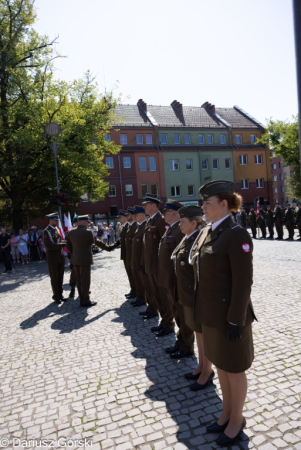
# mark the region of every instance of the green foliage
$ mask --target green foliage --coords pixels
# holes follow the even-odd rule
[[[292,166],[293,170],[290,179],[287,180],[289,190],[292,197],[301,198],[301,188],[300,165],[299,140],[298,117],[293,116],[291,122],[285,121],[277,121],[270,119],[267,126],[267,131],[258,142],[268,145],[275,153],[275,155],[282,158],[286,166]]]
[[[103,162],[103,155],[109,153],[118,153],[120,149],[114,142],[108,143],[104,138],[114,117],[112,111],[115,105],[112,93],[102,97],[89,73],[82,78],[71,83],[53,79],[53,61],[59,56],[54,54],[53,47],[55,40],[49,42],[47,37],[40,37],[31,27],[35,18],[33,2],[29,0],[0,0],[0,222],[13,223],[16,229],[29,218],[40,217],[50,210],[49,197],[56,192],[56,183],[54,157],[50,149],[43,131],[46,124],[50,122],[57,122],[62,127],[62,134],[56,141],[59,145],[57,156],[60,185],[60,191],[68,195],[73,206],[78,202],[83,194],[87,193],[91,201],[105,197],[108,187],[104,180],[107,175],[107,167]]]

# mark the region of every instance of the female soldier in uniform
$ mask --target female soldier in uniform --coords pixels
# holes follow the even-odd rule
[[[199,278],[196,287],[195,306],[195,321],[202,323],[204,351],[207,358],[216,365],[223,397],[223,411],[218,421],[206,427],[208,432],[222,432],[216,441],[219,446],[227,446],[236,440],[246,423],[242,413],[247,391],[247,382],[245,371],[251,366],[254,356],[251,324],[255,318],[250,297],[253,273],[252,266],[252,251],[253,247],[251,237],[246,230],[234,222],[231,213],[237,211],[241,204],[241,196],[234,192],[234,183],[222,180],[218,180],[206,184],[199,189],[204,202],[203,210],[207,220],[211,221],[213,225],[207,225],[192,249],[191,256],[195,269],[199,265],[201,269],[198,274]]]
[[[191,248],[200,231],[199,227],[205,223],[202,217],[201,207],[192,205],[190,206],[185,206],[179,209],[180,221],[180,229],[185,236],[173,253],[171,258],[175,261],[178,303],[182,306],[186,325],[186,328],[191,330],[190,333],[191,344],[193,349],[193,332],[195,332],[197,343],[199,358],[198,366],[191,372],[185,374],[185,378],[189,380],[198,380],[190,386],[191,390],[196,391],[204,388],[212,381],[214,374],[211,362],[205,357],[203,349],[202,324],[194,322],[193,302],[194,304],[194,276],[193,269],[188,260]]]

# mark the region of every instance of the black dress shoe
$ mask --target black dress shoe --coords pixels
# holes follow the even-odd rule
[[[163,328],[162,325],[157,325],[159,326],[155,326],[151,327],[151,331],[153,332],[157,332],[161,330]]]
[[[62,303],[61,300],[57,299],[58,300],[54,300],[55,303],[60,304]]]
[[[197,381],[190,386],[190,390],[194,391],[198,391],[203,389],[212,384],[213,380],[215,374],[214,371],[212,371],[208,378],[206,382],[202,384],[199,384]]]
[[[189,373],[187,373],[183,376],[188,380],[197,380],[201,374],[201,372],[198,373],[193,375],[190,371]]]
[[[153,318],[158,317],[158,314],[151,313],[147,313],[147,314],[143,316],[144,321],[145,320],[148,320]]]
[[[206,428],[208,433],[220,433],[224,431],[227,427],[229,422],[228,420],[224,425],[219,425],[216,420],[216,422],[212,423],[212,424],[207,426]]]
[[[91,302],[85,305],[80,305],[83,307],[87,308],[92,307],[98,304],[96,303],[98,302]]]
[[[69,294],[69,298],[74,298],[75,296],[75,289],[71,289],[71,290]]]
[[[166,336],[172,333],[174,333],[174,330],[168,330],[162,327],[160,331],[157,333],[156,334],[157,337],[161,337]]]
[[[141,316],[146,316],[148,314],[148,310],[143,310],[145,311],[140,311],[139,314]]]
[[[145,303],[139,300],[137,300],[133,305],[133,307],[136,307],[145,306]]]
[[[179,350],[174,353],[170,354],[170,358],[175,359],[181,359],[187,357],[193,356],[195,354],[192,352],[188,352],[181,350]]]
[[[175,345],[175,346],[167,348],[165,350],[166,353],[171,354],[177,352],[179,349],[179,347]]]
[[[243,418],[243,424],[241,428],[235,437],[231,438],[229,437],[224,433],[223,433],[217,438],[216,442],[219,446],[224,447],[228,446],[233,443],[237,440],[241,432],[245,427],[246,425],[246,420],[247,419]]]
[[[69,298],[60,297],[60,300],[63,301],[67,301],[68,299]]]

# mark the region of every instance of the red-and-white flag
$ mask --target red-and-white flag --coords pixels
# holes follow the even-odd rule
[[[60,233],[63,240],[65,239],[65,234],[60,220],[59,218],[58,225],[58,229]]]
[[[70,214],[70,212],[68,212],[68,216],[67,217],[64,213],[64,225],[65,233],[72,228],[72,224]]]

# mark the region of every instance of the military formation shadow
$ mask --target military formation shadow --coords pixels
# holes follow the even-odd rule
[[[133,308],[126,300],[120,307],[115,310],[118,315],[112,322],[123,323],[125,330],[122,334],[131,337],[131,341],[136,350],[132,353],[133,357],[146,360],[145,372],[152,384],[144,394],[154,402],[164,402],[171,418],[177,427],[177,440],[190,450],[197,449],[211,449],[218,448],[214,441],[219,435],[206,433],[206,425],[216,420],[222,407],[222,402],[216,391],[215,385],[209,386],[203,390],[196,392],[190,391],[190,382],[184,378],[184,374],[195,369],[197,362],[196,357],[185,358],[180,360],[172,360],[163,348],[174,346],[175,336],[171,334],[162,338],[158,338],[150,331],[150,327],[157,324],[156,319],[145,321],[139,316],[137,308]],[[232,448],[249,449],[249,438],[245,433],[241,433],[241,440],[236,442]],[[158,422],[160,419],[160,404],[156,405]]]

